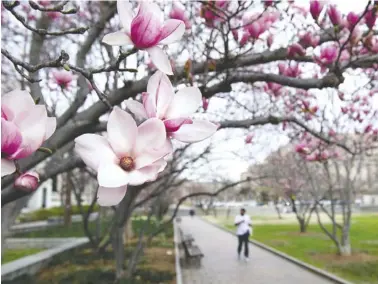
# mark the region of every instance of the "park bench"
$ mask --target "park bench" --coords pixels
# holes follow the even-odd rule
[[[179,228],[180,241],[180,245],[183,250],[184,250],[185,258],[185,264],[188,265],[192,265],[196,267],[200,267],[201,265],[201,258],[204,256],[199,247],[193,244],[194,240],[194,238],[189,234],[184,234],[181,228]]]
[[[190,245],[191,247],[193,240],[194,242],[194,237],[193,239],[192,235],[188,234],[184,234],[181,228],[179,228],[179,232],[181,243],[187,243],[189,247]]]

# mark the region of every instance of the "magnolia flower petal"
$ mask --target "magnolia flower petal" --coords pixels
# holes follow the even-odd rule
[[[162,21],[163,15],[158,5],[154,3],[150,3],[146,1],[142,1],[140,4],[138,13],[136,17],[132,20],[131,25],[130,36],[134,44],[137,48],[142,49],[152,47],[159,43],[161,37],[162,27]]]
[[[150,95],[149,93],[145,92],[143,93],[142,94],[143,100],[143,104],[144,108],[146,111],[147,117],[151,118],[152,117],[156,117],[156,97],[154,94]]]
[[[155,148],[153,149],[156,151],[161,151],[165,153],[169,154],[173,152],[173,147],[171,139],[167,137],[163,145],[163,146]]]
[[[177,92],[174,97],[166,113],[166,118],[174,118],[187,117],[192,115],[202,104],[202,96],[200,90],[196,87],[185,87]]]
[[[174,96],[173,87],[167,75],[160,71],[156,71],[154,75],[150,79],[147,86],[147,91],[150,96],[156,101],[156,116],[159,118],[163,118]]]
[[[96,171],[98,170],[100,163],[114,163],[118,160],[109,143],[105,137],[99,135],[93,134],[83,134],[75,139],[75,151],[82,159],[86,165]]]
[[[150,165],[134,171],[130,172],[130,176],[129,184],[132,185],[140,185],[146,182],[153,181],[157,178],[159,173],[164,170],[167,164],[167,162],[162,159],[159,160]]]
[[[193,124],[186,124],[182,125],[178,131],[171,133],[171,137],[182,142],[192,143],[194,142],[198,142],[208,138],[213,135],[216,131],[218,127],[218,126],[210,122],[202,120],[193,120]]]
[[[123,30],[112,33],[110,33],[104,36],[102,40],[103,43],[113,46],[118,46],[133,45],[133,43],[130,38],[126,33],[127,32]]]
[[[134,147],[138,131],[138,129],[134,120],[131,115],[124,111],[118,107],[114,107],[114,108],[109,117],[108,124],[107,123],[108,139],[110,144],[115,152],[119,158],[129,155],[132,151]]]
[[[130,33],[131,22],[132,22],[134,16],[133,14],[133,10],[132,5],[129,1],[125,0],[117,0],[117,11],[119,15],[120,20],[123,27],[128,34]]]
[[[56,118],[52,117],[48,117],[46,123],[46,130],[44,140],[46,140],[51,137],[54,132],[55,132],[56,128]]]
[[[6,159],[1,159],[1,177],[11,174],[16,171],[16,168],[14,162]]]
[[[137,170],[143,168],[147,166],[156,165],[156,163],[164,161],[162,158],[166,157],[168,155],[173,152],[173,146],[171,140],[168,138],[166,138],[164,143],[158,147],[154,147],[148,151],[146,151],[139,155],[135,161],[135,167]],[[159,172],[163,170],[164,168],[160,170],[159,171]]]
[[[141,124],[138,128],[138,135],[136,141],[134,152],[134,155],[137,156],[145,151],[150,149],[154,147],[158,147],[162,146],[165,142],[166,137],[166,133],[164,123],[160,119],[154,118],[150,118]]]
[[[125,171],[118,165],[114,163],[101,163],[98,168],[98,172],[97,176],[98,182],[100,186],[109,187],[119,187],[127,185],[129,181],[129,174]]]
[[[169,75],[173,75],[173,73],[171,65],[167,55],[160,47],[156,46],[154,46],[146,49],[150,56],[151,60],[158,70],[159,70]]]
[[[176,118],[174,119],[170,119],[164,120],[164,124],[168,133],[170,132],[174,132],[178,130],[183,124],[191,124],[192,122],[192,120],[188,118]]]
[[[111,188],[107,187],[99,186],[98,190],[97,195],[98,200],[97,201],[100,206],[114,206],[120,203],[124,197],[126,193],[127,189],[127,185],[124,186]]]
[[[13,122],[7,121],[3,118],[1,118],[1,152],[7,155],[11,155],[15,153],[19,148],[22,142],[22,137],[20,132],[17,127]]]
[[[164,73],[160,71],[156,71],[150,78],[148,81],[147,86],[147,93],[143,93],[143,103],[149,117],[154,117],[156,116],[156,112],[157,102],[156,104],[157,98],[157,93],[159,89],[160,82],[162,81],[162,77]]]
[[[127,109],[139,119],[144,119],[148,118],[146,111],[143,105],[143,104],[140,103],[134,100],[127,100],[125,102]]]
[[[18,152],[13,158],[19,159],[24,158],[30,155],[34,152],[41,146],[44,141],[46,130],[47,118],[47,114],[45,106],[41,105],[36,105],[29,110],[19,114],[15,119],[14,122],[18,127],[21,133],[22,137],[22,143],[20,147],[22,150]]]
[[[10,92],[1,97],[2,110],[5,114],[7,118],[7,120],[13,120],[16,115],[23,112],[29,110],[35,106],[35,102],[31,96],[27,91],[23,90],[14,90]]]
[[[185,31],[185,24],[183,21],[175,19],[170,19],[166,21],[165,20],[164,24],[161,37],[160,44],[166,45],[177,41],[181,39]]]

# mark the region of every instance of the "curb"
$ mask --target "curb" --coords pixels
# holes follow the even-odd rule
[[[326,271],[301,261],[284,253],[255,240],[250,239],[249,242],[265,250],[297,265],[303,268],[324,278],[333,281],[334,283],[341,284],[355,284],[339,277]],[[235,235],[236,234],[232,231],[223,227],[218,224],[213,223],[203,218],[198,218],[203,221],[220,229],[233,235]]]
[[[176,278],[176,284],[183,284],[181,268],[180,263],[180,258],[178,246],[179,241],[178,240],[178,236],[177,231],[178,233],[176,218],[173,221],[174,231],[174,235],[175,253],[175,260]]]
[[[24,257],[5,264],[1,266],[1,280],[3,281],[12,280],[22,275],[27,274],[32,275],[37,273],[40,269],[44,267],[58,254],[66,252],[84,245],[90,241],[86,238],[74,238],[76,239],[56,247],[50,249],[44,250],[38,253],[30,255]]]

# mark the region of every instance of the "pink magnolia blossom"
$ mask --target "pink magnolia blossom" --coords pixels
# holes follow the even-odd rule
[[[274,96],[278,97],[281,93],[282,88],[283,86],[277,83],[271,82],[267,82],[265,86],[264,85],[264,89],[266,92],[270,92],[275,95]]]
[[[42,1],[38,1],[39,4],[43,6],[47,6],[50,5],[51,1],[49,0],[42,0],[44,1],[40,0]]]
[[[302,142],[302,143],[296,145],[295,147],[295,151],[300,154],[307,154],[311,151],[310,150],[307,143]]]
[[[374,127],[370,124],[366,126],[364,130],[365,135],[366,134],[370,132],[373,128]]]
[[[1,175],[3,176],[11,174],[16,170],[14,160],[24,158],[29,156],[39,148],[45,140],[51,136],[55,130],[56,126],[56,119],[48,117],[45,106],[41,105],[36,105],[28,92],[19,90],[15,90],[2,96],[1,109],[1,150],[2,154],[1,165]]]
[[[349,12],[347,16],[348,28],[351,29],[357,24],[359,19],[359,15],[355,13],[352,11],[353,12]]]
[[[367,25],[369,29],[372,29],[374,27],[377,17],[376,10],[373,8],[366,13],[364,17],[366,25]]]
[[[355,28],[353,30],[352,34],[350,38],[350,42],[352,45],[356,45],[361,39],[363,35],[363,31],[362,30],[359,26],[355,26]],[[349,56],[348,57],[349,59]]]
[[[309,11],[308,10],[306,7],[304,7],[296,5],[292,5],[292,9],[293,8],[298,11],[298,13],[303,15],[305,17],[307,16]]]
[[[253,134],[248,134],[245,138],[245,143],[248,144],[252,143],[252,140],[254,136]]]
[[[285,65],[284,63],[280,63],[278,64],[279,72],[282,76],[283,75],[290,77],[299,77],[301,73],[301,71],[299,65],[297,63]]]
[[[305,49],[299,44],[298,43],[294,43],[294,44],[288,47],[288,57],[294,57],[298,55],[299,56],[304,56],[306,53]]]
[[[117,0],[117,8],[123,28],[119,31],[105,35],[102,41],[107,44],[114,46],[134,45],[138,49],[146,50],[149,54],[151,59],[156,67],[160,70],[169,75],[173,74],[171,65],[167,55],[159,45],[166,45],[180,40],[185,31],[185,25],[183,21],[174,19],[170,19],[164,22],[163,21],[163,14],[158,5],[154,3],[143,1],[140,2],[138,12],[136,16],[134,15],[131,3],[127,1]]]
[[[315,47],[319,44],[320,38],[318,35],[314,35],[314,34],[310,32],[306,32],[306,33],[301,35],[300,38],[299,42],[304,48],[311,47]]]
[[[339,10],[337,9],[336,5],[330,5],[328,8],[327,13],[331,22],[334,26],[341,26],[343,25],[343,21],[342,16]]]
[[[234,29],[231,30],[233,37],[236,42],[238,42],[239,38],[239,34],[238,30],[234,28]]]
[[[257,39],[265,32],[270,28],[272,24],[278,20],[280,16],[280,12],[274,11],[276,12],[267,12],[261,15],[259,14],[253,14],[247,13],[243,15],[242,21],[244,28],[244,30],[248,32],[252,39]]]
[[[59,70],[59,71],[56,70],[52,72],[52,73],[55,83],[61,87],[63,89],[67,89],[72,81],[76,78],[75,77],[71,72],[63,70]]]
[[[61,13],[59,12],[54,11],[50,11],[46,13],[47,15],[51,20],[55,20],[61,17]]]
[[[16,188],[22,190],[22,191],[31,192],[35,191],[38,188],[39,184],[39,176],[37,172],[33,172],[31,171],[26,173],[25,173],[20,176],[16,179],[14,184]]]
[[[158,71],[148,80],[147,93],[143,93],[143,104],[132,100],[126,101],[126,105],[130,111],[138,117],[145,118],[157,117],[163,121],[168,135],[169,136],[180,141],[189,143],[201,141],[210,137],[216,132],[217,126],[210,122],[203,120],[191,119],[191,115],[202,105],[202,96],[200,90],[196,87],[187,87],[180,89],[175,95],[169,78],[163,73]]]
[[[271,34],[269,34],[267,40],[267,46],[270,48],[272,46],[273,42],[273,35]]]
[[[264,6],[267,7],[272,6],[273,5],[275,1],[271,0],[265,0],[264,2]]]
[[[244,32],[242,35],[242,37],[239,43],[242,48],[248,41],[250,37],[250,34],[248,32]]]
[[[85,134],[80,136],[75,139],[75,151],[83,160],[86,165],[96,171],[99,185],[98,194],[98,203],[102,206],[112,206],[117,204],[121,201],[125,194],[127,189],[127,185],[140,185],[148,181],[152,181],[156,179],[158,174],[163,171],[167,164],[163,158],[172,151],[171,146],[166,143],[166,134],[163,122],[156,118],[152,118],[147,120],[137,127],[136,123],[131,115],[116,106],[110,114],[107,126],[107,138],[94,134]]]
[[[209,103],[209,99],[208,99],[204,97],[202,99],[202,106],[205,111],[207,111]]]
[[[310,162],[317,161],[318,159],[318,155],[315,153],[314,153],[310,155],[307,155],[305,159]]]
[[[202,4],[200,12],[200,16],[205,19],[206,23],[208,26],[212,27],[218,22],[222,22],[225,20],[222,18],[222,14],[223,16],[225,15],[221,12],[228,8],[229,2],[229,1],[222,0],[218,1],[209,0],[207,3]]]
[[[253,39],[257,39],[265,30],[263,25],[256,21],[257,22],[254,22],[249,25],[248,26],[248,31],[250,35]]]
[[[313,18],[313,19],[317,21],[321,12],[322,12],[324,5],[324,1],[319,1],[315,0],[317,1],[310,1],[310,12]]]
[[[191,24],[189,18],[186,13],[185,11],[185,7],[183,7],[181,3],[177,2],[173,2],[173,6],[172,9],[169,14],[169,17],[172,19],[180,20],[184,22],[186,29],[191,29]]]
[[[332,45],[323,46],[320,51],[320,56],[318,57],[315,56],[315,60],[321,65],[328,65],[333,63],[336,61],[338,54],[338,49],[335,45],[331,44]]]

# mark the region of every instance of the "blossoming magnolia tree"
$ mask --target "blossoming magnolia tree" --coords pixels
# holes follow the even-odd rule
[[[246,147],[254,145],[264,133],[262,129],[272,129],[291,138],[298,147],[297,152],[306,152],[305,159],[318,163],[337,157],[323,152],[331,145],[354,156],[373,147],[378,135],[377,114],[377,2],[371,1],[356,9],[343,2],[338,6],[319,1],[300,2],[211,1],[166,3],[114,1],[110,2],[30,1],[26,3],[3,1],[2,6],[2,92],[12,92],[2,97],[2,201],[3,209],[2,228],[6,229],[14,220],[27,199],[18,199],[36,188],[36,171],[41,182],[85,164],[95,172],[99,185],[99,204],[125,206],[133,201],[133,192],[126,188],[142,185],[157,178],[174,150],[181,146],[180,142],[191,143],[213,137],[220,140],[225,131],[230,138],[245,135]],[[307,138],[318,141],[307,155]],[[65,155],[74,148],[76,153],[74,157]],[[352,147],[362,140],[364,147]],[[21,95],[25,97],[21,104],[16,97]],[[356,135],[337,135],[352,132]],[[231,128],[242,128],[243,132]]]

